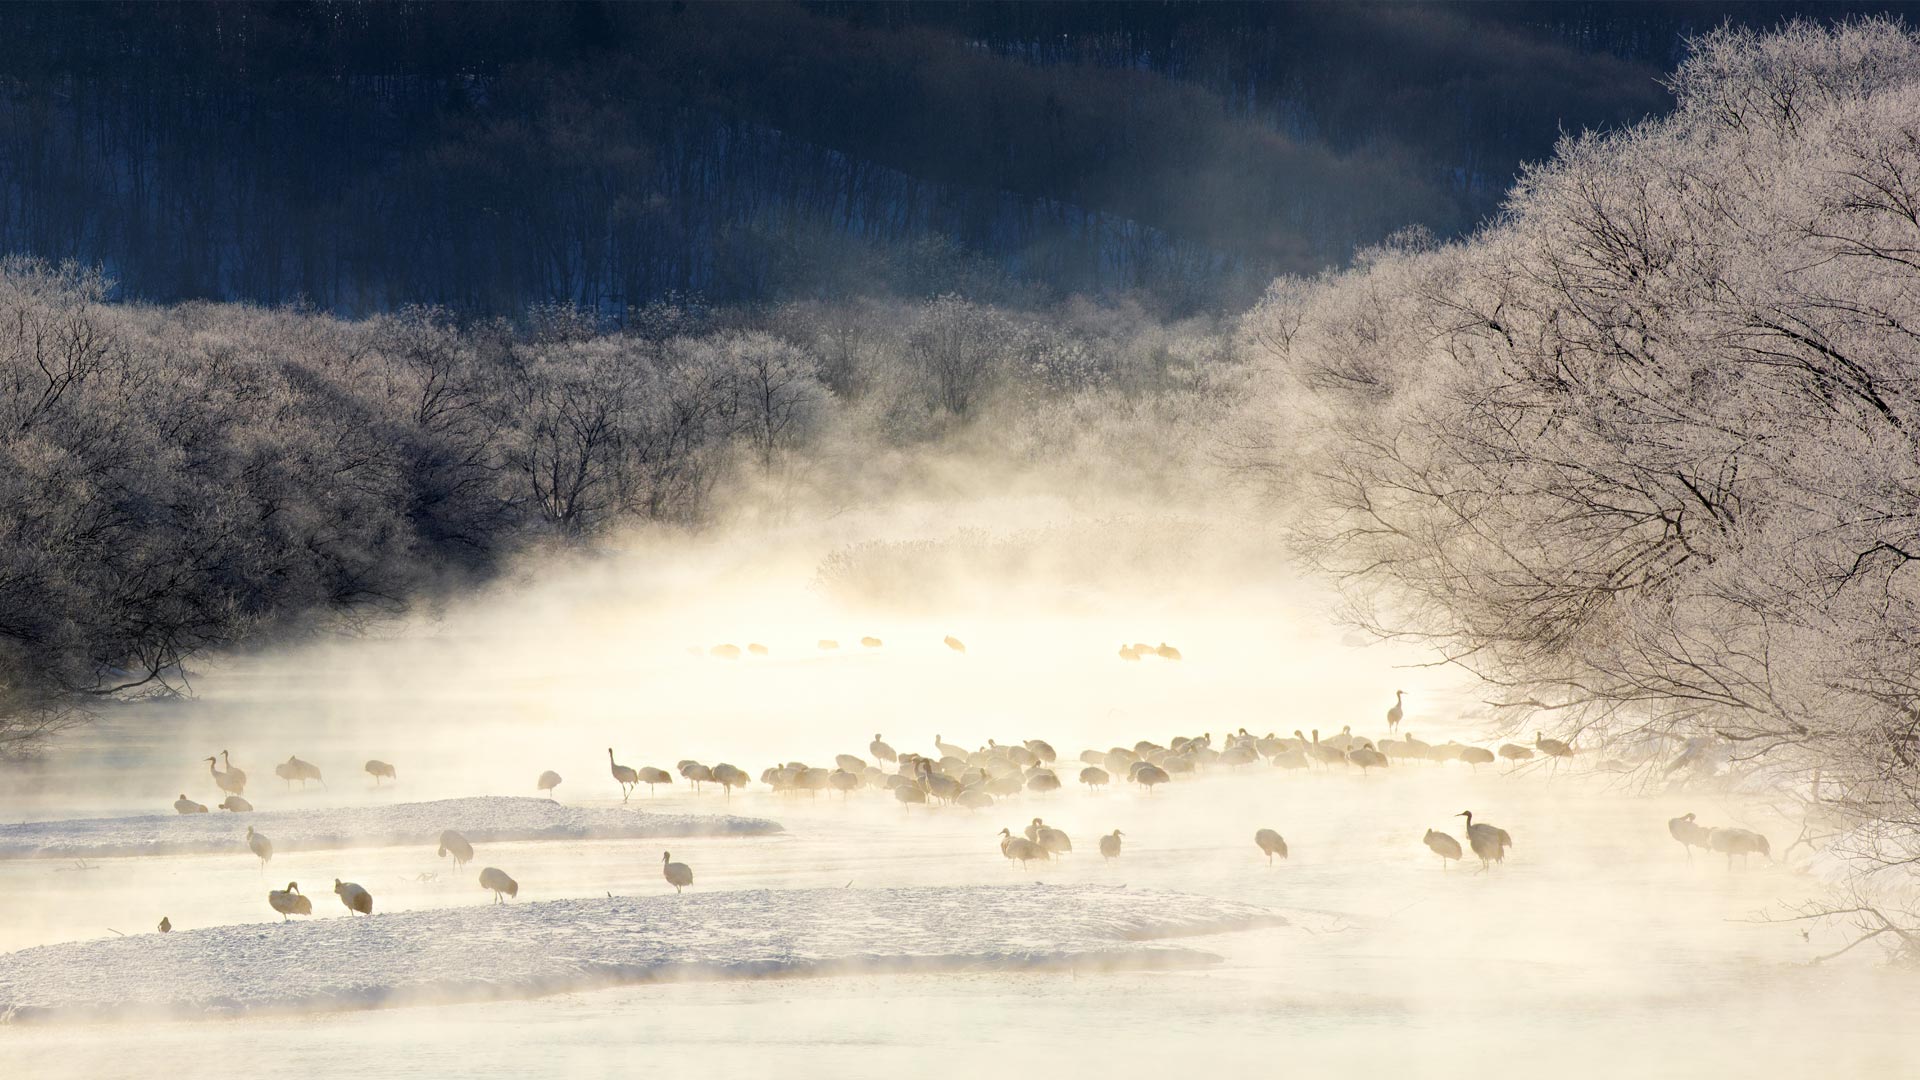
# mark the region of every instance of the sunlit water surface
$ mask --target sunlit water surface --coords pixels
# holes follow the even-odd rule
[[[299,1017],[0,1029],[7,1072],[43,1077],[336,1072],[378,1076],[628,1076],[641,1071],[814,1075],[1149,1075],[1291,1069],[1352,1075],[1914,1076],[1920,1058],[1907,1026],[1920,984],[1861,953],[1819,966],[1809,961],[1845,943],[1836,929],[1780,920],[1822,887],[1787,861],[1742,867],[1685,855],[1664,829],[1675,813],[1792,836],[1765,808],[1698,791],[1645,794],[1578,770],[1397,766],[1382,774],[1249,768],[1145,793],[1078,788],[1064,759],[1066,790],[981,812],[900,807],[885,796],[692,795],[683,783],[651,800],[662,809],[750,813],[785,822],[782,837],[674,841],[703,890],[1009,882],[1097,882],[1225,895],[1286,910],[1293,926],[1191,940],[1223,962],[1193,970],[1094,974],[966,974],[661,984],[511,1002]],[[252,776],[247,795],[262,810],[485,794],[530,794],[541,769],[561,771],[566,802],[618,803],[604,751],[631,765],[728,760],[748,769],[863,750],[876,730],[901,750],[1046,737],[1061,753],[1233,728],[1378,732],[1394,688],[1410,692],[1407,728],[1428,740],[1488,740],[1469,692],[1414,653],[1345,644],[1317,598],[1274,573],[1206,574],[1155,589],[965,585],[948,615],[844,601],[812,582],[820,538],[765,547],[647,548],[525,579],[432,622],[384,630],[381,636],[223,659],[196,673],[192,701],[138,705],[62,738],[39,762],[0,771],[0,814],[9,820],[155,813],[182,791],[210,804],[219,798],[199,758],[224,748]],[[489,902],[425,847],[280,854],[265,875],[239,847],[234,855],[0,863],[0,949],[147,930],[165,913],[179,929],[270,919],[263,892],[290,879],[349,877],[374,889],[382,911]],[[663,892],[657,842],[489,844],[480,859],[509,869],[532,899]],[[1459,832],[1463,808],[1509,829],[1516,843],[1505,868],[1444,870],[1419,842],[1428,826]],[[1038,815],[1075,837],[1074,856],[1024,873],[1000,858],[995,834]],[[292,753],[323,766],[328,787],[288,788],[270,770]],[[1114,651],[1128,640],[1176,642],[1184,661],[1124,663]],[[1293,857],[1270,868],[1250,840],[1263,825],[1284,832]],[[765,642],[769,657],[722,662],[687,648]],[[396,763],[400,783],[376,789],[358,768],[370,756]],[[1095,837],[1117,827],[1129,838],[1121,860],[1102,862]],[[331,896],[315,889],[319,917],[338,917]]]

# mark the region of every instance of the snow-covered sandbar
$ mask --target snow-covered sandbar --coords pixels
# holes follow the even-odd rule
[[[0,1019],[137,1019],[322,1009],[352,1009],[529,997],[655,980],[985,970],[1084,970],[1197,965],[1219,957],[1155,940],[1285,924],[1265,907],[1210,897],[1115,887],[1034,885],[749,891],[543,901],[348,917],[330,894],[313,898],[323,918],[57,944],[0,955]]]
[[[246,851],[245,830],[249,825],[270,838],[277,852],[435,843],[442,830],[456,829],[474,843],[532,840],[634,839],[694,836],[765,835],[783,831],[773,820],[720,814],[667,814],[612,807],[576,807],[541,798],[490,796],[373,806],[273,811],[69,820],[0,825],[0,858],[63,857],[110,857]]]

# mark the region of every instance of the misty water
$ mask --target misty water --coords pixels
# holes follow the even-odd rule
[[[1848,940],[1835,928],[1783,919],[1825,888],[1800,848],[1775,863],[1686,856],[1665,829],[1683,811],[1768,832],[1781,856],[1795,830],[1764,804],[1705,788],[1648,791],[1590,767],[1400,764],[1370,775],[1344,768],[1219,770],[1144,794],[1121,783],[1097,793],[1072,783],[1080,750],[1208,732],[1352,728],[1377,737],[1394,689],[1408,691],[1406,733],[1496,746],[1471,689],[1414,649],[1357,641],[1333,620],[1327,603],[1233,520],[1170,521],[1041,501],[850,515],[704,536],[631,538],[621,547],[528,565],[497,589],[405,623],[209,661],[191,672],[191,698],[135,704],[61,736],[37,762],[0,773],[0,814],[7,822],[167,812],[176,794],[217,801],[203,758],[224,748],[252,777],[246,793],[260,810],[334,807],[474,795],[531,795],[540,770],[558,770],[567,804],[619,805],[605,748],[630,765],[731,761],[755,777],[771,763],[863,753],[877,731],[900,751],[1045,737],[1060,751],[1063,790],[980,811],[900,806],[883,793],[781,797],[757,782],[730,798],[677,783],[633,802],[669,811],[770,816],[785,834],[672,841],[702,890],[1049,882],[1185,891],[1270,905],[1291,925],[1180,941],[1221,962],[1168,971],[1009,972],[656,983],[525,1000],[243,1019],[0,1027],[0,1059],[32,1076],[149,1075],[352,1069],[356,1075],[625,1075],[650,1068],[871,1076],[975,1068],[1016,1075],[1157,1074],[1194,1066],[1233,1074],[1286,1067],[1459,1076],[1549,1068],[1562,1075],[1910,1075],[1920,1056],[1904,1028],[1916,985],[1863,951],[1814,965]],[[233,854],[0,862],[0,951],[150,930],[164,913],[178,929],[275,920],[263,894],[290,879],[352,878],[374,890],[382,912],[491,902],[428,847],[282,853],[264,873],[237,840]],[[509,868],[529,900],[671,893],[659,874],[660,841],[486,844],[480,863]],[[1458,834],[1463,809],[1510,830],[1516,844],[1503,868],[1442,867],[1419,840],[1429,826]],[[889,541],[923,572],[907,589],[822,575],[829,555]],[[1037,815],[1073,836],[1074,855],[1024,871],[1001,859],[995,837]],[[326,787],[281,784],[271,767],[292,753],[323,767]],[[1176,643],[1184,660],[1125,663],[1115,650],[1131,640]],[[1270,868],[1250,839],[1263,826],[1285,834],[1292,857]],[[718,643],[765,643],[769,655],[727,662],[705,654]],[[368,757],[395,763],[398,782],[376,787],[359,768]],[[1128,838],[1121,860],[1103,862],[1095,841],[1116,827]],[[980,557],[982,535],[1010,538],[1024,558]],[[345,917],[333,897],[315,887],[316,919]]]

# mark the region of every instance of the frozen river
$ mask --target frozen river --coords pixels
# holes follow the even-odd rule
[[[633,804],[672,813],[729,813],[779,820],[782,834],[674,838],[673,857],[695,867],[697,891],[1044,883],[1120,885],[1248,902],[1285,915],[1290,925],[1179,940],[1219,961],[1175,970],[1029,972],[980,967],[924,975],[674,981],[490,1003],[198,1021],[0,1026],[0,1059],[24,1076],[319,1074],[621,1077],[649,1069],[891,1077],[980,1069],[996,1075],[1235,1075],[1282,1069],[1353,1075],[1913,1076],[1920,1059],[1907,1025],[1920,984],[1860,953],[1823,965],[1808,962],[1845,944],[1835,929],[1776,920],[1823,887],[1798,869],[1806,849],[1777,864],[1687,859],[1664,826],[1677,813],[1769,831],[1779,854],[1793,833],[1763,807],[1706,792],[1628,792],[1586,771],[1398,765],[1382,773],[1249,767],[1141,792],[1076,787],[1079,750],[1209,730],[1376,729],[1394,688],[1409,690],[1409,728],[1426,740],[1483,739],[1458,687],[1382,648],[1352,648],[1286,589],[1250,587],[1116,601],[1096,595],[1022,607],[1004,596],[937,621],[895,611],[852,611],[795,582],[757,595],[720,572],[633,573],[564,575],[396,637],[226,660],[197,675],[193,702],[136,706],[61,739],[38,765],[0,773],[0,815],[10,822],[155,813],[181,794],[218,801],[200,758],[224,748],[252,777],[247,793],[263,813],[375,805],[474,795],[529,795],[541,769],[562,773],[562,803],[618,807],[605,747],[633,766],[731,760],[755,776],[773,762],[862,752],[877,729],[901,750],[1043,736],[1060,750],[1066,790],[981,811],[900,807],[885,796],[692,795],[684,783]],[[90,859],[0,859],[0,950],[150,931],[162,913],[182,930],[273,920],[263,893],[292,879],[312,882],[317,919],[345,917],[326,880],[343,876],[374,889],[383,912],[490,903],[471,879],[479,864],[508,868],[529,900],[665,894],[658,840],[591,839],[484,844],[475,868],[456,874],[425,845],[285,852],[264,873],[246,852]],[[1508,865],[1487,874],[1442,869],[1419,841],[1427,827],[1459,833],[1465,808],[1513,833]],[[1001,858],[995,837],[1037,815],[1073,836],[1075,855],[1022,872]],[[730,662],[689,655],[686,647],[752,639],[774,647],[765,660]],[[1127,664],[1113,654],[1122,640],[1176,641],[1185,661]],[[293,753],[323,766],[328,787],[287,788],[270,767]],[[1261,826],[1284,833],[1292,858],[1270,868],[1251,841]],[[376,788],[357,767],[370,756],[396,763],[400,782]],[[1095,839],[1118,827],[1128,838],[1121,860],[1102,862]],[[939,644],[951,632],[969,643],[964,658]],[[813,643],[831,633],[844,648],[825,655]]]

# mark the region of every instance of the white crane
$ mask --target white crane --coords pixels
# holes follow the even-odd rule
[[[1764,855],[1771,861],[1770,844],[1764,835],[1743,828],[1714,828],[1709,833],[1709,846],[1712,851],[1726,853],[1729,870],[1734,855],[1740,855],[1744,869],[1749,855],[1756,853]]]
[[[1289,857],[1287,844],[1277,831],[1269,828],[1262,828],[1255,833],[1255,843],[1267,857],[1270,865],[1276,855],[1284,860]]]
[[[445,830],[440,834],[437,852],[437,857],[451,857],[457,870],[471,861],[474,855],[474,850],[470,842],[460,833],[454,830]]]
[[[877,761],[895,762],[899,759],[896,751],[888,744],[882,740],[880,733],[875,733],[873,740],[869,746],[870,755]]]
[[[260,861],[260,867],[264,872],[264,866],[273,858],[273,847],[271,841],[263,834],[257,833],[253,827],[249,826],[246,835],[247,843],[250,850]]]
[[[223,749],[220,753],[222,764],[223,774],[234,786],[229,789],[236,794],[243,794],[247,779],[247,773],[231,765],[228,751]]]
[[[1396,690],[1396,703],[1386,712],[1386,718],[1390,734],[1396,731],[1398,726],[1404,718],[1404,709],[1403,704],[1404,690]]]
[[[483,869],[479,876],[479,884],[484,889],[490,889],[495,893],[495,904],[503,903],[503,897],[517,897],[518,886],[516,881],[499,868],[489,867]]]
[[[274,890],[269,892],[267,898],[272,909],[283,915],[283,922],[290,921],[288,916],[295,914],[310,916],[312,912],[311,901],[301,893],[296,882],[289,882],[285,890]]]
[[[1112,833],[1101,837],[1099,841],[1099,848],[1104,860],[1110,860],[1120,856],[1122,844],[1121,839],[1123,835],[1120,829],[1115,829]]]
[[[1458,816],[1465,817],[1469,846],[1481,861],[1483,873],[1493,863],[1503,863],[1505,849],[1512,846],[1511,836],[1503,829],[1486,823],[1474,824],[1471,811],[1463,811]]]
[[[629,799],[631,790],[639,783],[639,776],[633,768],[621,765],[615,760],[613,751],[610,746],[607,751],[609,756],[611,775],[621,787],[623,794],[623,803]]]
[[[183,815],[208,813],[208,808],[204,805],[189,799],[182,792],[173,804],[177,813]]]
[[[1668,821],[1670,835],[1681,844],[1690,860],[1692,848],[1698,847],[1704,850],[1710,849],[1710,835],[1712,831],[1707,827],[1696,823],[1694,813],[1690,812]]]
[[[562,781],[561,775],[552,770],[547,770],[541,773],[537,781],[537,791],[544,793],[553,798],[553,792]]]
[[[672,774],[663,769],[649,766],[640,768],[636,773],[637,783],[644,783],[648,785],[650,798],[654,795],[656,786],[660,784],[667,784],[671,785],[673,781]]]
[[[1463,851],[1458,841],[1449,834],[1428,828],[1423,838],[1425,845],[1441,858],[1444,872],[1448,860],[1458,861],[1462,857]]]
[[[676,893],[680,893],[684,888],[693,884],[693,874],[688,864],[671,861],[670,852],[663,851],[662,862],[664,879],[675,887]]]
[[[363,887],[356,883],[346,882],[336,879],[334,890],[351,914],[356,913],[372,916],[372,898],[370,893]]]
[[[1003,855],[1011,861],[1017,862],[1024,868],[1027,862],[1037,860],[1046,861],[1051,859],[1051,853],[1039,844],[1024,837],[1012,835],[1010,830],[1002,828],[1001,837],[1001,848]]]
[[[1557,758],[1570,758],[1573,754],[1573,750],[1570,744],[1556,739],[1544,738],[1540,732],[1536,731],[1535,747],[1540,751],[1550,757]]]
[[[383,778],[389,780],[396,780],[396,770],[392,764],[375,759],[370,759],[365,763],[364,770],[375,779],[377,787]]]
[[[244,775],[236,780],[228,773],[224,773],[215,767],[218,758],[211,756],[205,759],[209,766],[209,770],[216,785],[224,792],[231,794],[239,794],[243,792],[245,785]]]

